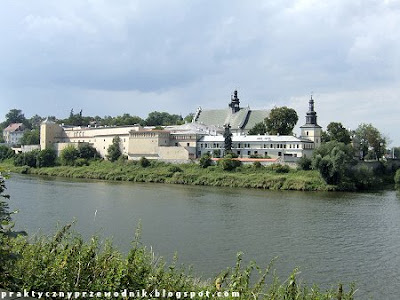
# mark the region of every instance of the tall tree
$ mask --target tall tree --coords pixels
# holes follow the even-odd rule
[[[225,128],[223,136],[224,138],[224,144],[225,154],[230,153],[232,149],[232,134],[230,130],[230,125],[225,125]]]
[[[323,140],[324,142],[333,141],[337,141],[346,144],[350,144],[351,140],[350,133],[340,122],[332,122],[328,124],[327,129],[323,136]]]
[[[108,147],[106,158],[111,161],[116,161],[122,154],[120,147],[120,139],[118,136],[114,136],[112,144]]]
[[[265,121],[266,128],[268,133],[272,135],[280,134],[281,135],[291,135],[292,131],[298,120],[298,116],[295,110],[291,108],[285,107],[276,107],[271,110],[269,117],[266,118]]]
[[[380,133],[378,129],[371,124],[361,123],[355,131],[355,136],[358,143],[357,149],[360,153],[362,157],[361,158],[375,159],[379,160],[385,152],[387,142],[385,137]]]
[[[27,128],[31,128],[29,121],[27,120],[22,112],[22,110],[16,109],[11,109],[6,115],[5,117],[6,119],[3,125],[4,128],[8,126],[9,124],[14,123],[23,123]]]

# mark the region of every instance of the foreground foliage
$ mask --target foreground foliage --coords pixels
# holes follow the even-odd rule
[[[86,242],[77,234],[70,231],[71,225],[67,225],[51,237],[39,236],[30,243],[26,237],[19,237],[10,241],[12,250],[19,255],[19,259],[7,262],[5,268],[12,275],[9,279],[3,282],[3,287],[10,290],[79,291],[121,291],[125,289],[132,291],[144,289],[149,292],[163,289],[174,292],[184,291],[235,292],[241,293],[239,298],[228,297],[224,299],[353,299],[354,290],[352,286],[346,294],[340,285],[339,290],[320,291],[317,287],[309,288],[298,282],[296,269],[288,279],[282,282],[271,272],[272,262],[267,268],[262,269],[253,262],[244,267],[242,261],[242,254],[238,253],[236,265],[221,272],[212,280],[205,281],[195,277],[186,269],[182,266],[178,266],[176,256],[170,265],[142,245],[139,238],[141,230],[137,231],[130,251],[126,257],[113,248],[110,242],[100,243],[96,236]]]

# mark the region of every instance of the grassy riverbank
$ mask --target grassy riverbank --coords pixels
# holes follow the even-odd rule
[[[98,299],[110,299],[103,293],[119,293],[118,298],[113,294],[115,299],[127,299],[121,292],[125,290],[135,293],[145,291],[150,294],[156,290],[162,293],[164,289],[168,294],[163,297],[154,297],[158,299],[209,299],[213,294],[222,293],[223,299],[342,299],[352,299],[355,291],[351,286],[344,291],[341,285],[322,292],[317,286],[308,287],[297,278],[298,269],[294,270],[287,280],[281,280],[275,275],[271,264],[263,269],[258,267],[253,261],[247,266],[242,263],[242,255],[238,253],[236,265],[221,272],[211,279],[205,280],[194,276],[189,269],[178,265],[175,258],[171,264],[167,264],[162,258],[156,256],[152,251],[141,245],[138,232],[132,244],[132,248],[128,255],[124,256],[114,248],[111,243],[100,243],[98,239],[94,237],[88,242],[84,241],[79,235],[69,230],[69,224],[51,238],[43,236],[36,238],[34,242],[29,242],[26,237],[8,239],[9,250],[17,259],[7,260],[4,266],[7,277],[0,283],[0,287],[14,291],[36,291],[68,292],[91,291],[100,292]],[[58,298],[52,293],[50,298]],[[206,292],[210,293],[210,297],[205,296]],[[86,298],[81,294],[77,298]],[[144,299],[153,299],[150,295]],[[188,292],[185,298],[184,292]],[[130,298],[142,298],[135,296]]]
[[[4,161],[0,166],[7,170],[18,173],[77,178],[97,179],[121,181],[144,182],[196,185],[230,187],[255,188],[261,189],[282,190],[325,191],[339,189],[335,186],[326,184],[320,175],[318,171],[304,171],[292,169],[288,170],[282,168],[278,166],[263,167],[250,165],[245,166],[241,166],[231,171],[224,170],[218,166],[211,166],[207,168],[202,168],[196,164],[188,164],[176,165],[159,162],[152,162],[149,166],[143,167],[137,162],[122,160],[117,162],[101,161],[93,161],[87,166],[63,166],[34,168],[25,166],[21,167],[14,166],[11,161]]]

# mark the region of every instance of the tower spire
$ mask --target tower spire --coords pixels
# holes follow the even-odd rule
[[[238,93],[236,89],[231,97],[231,104],[230,102],[229,107],[231,107],[232,111],[232,113],[235,113],[240,110],[240,102],[238,97]]]

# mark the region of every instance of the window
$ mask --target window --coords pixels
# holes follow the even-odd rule
[[[178,143],[176,141],[175,146],[178,146]]]
[[[248,155],[252,154],[251,153],[251,151],[248,151]]]
[[[191,146],[190,145],[190,143],[187,143],[187,147]]]
[[[306,133],[307,137],[309,134],[308,130]]]
[[[278,152],[278,156],[282,156],[282,152]]]

